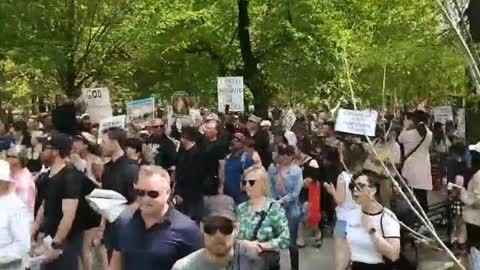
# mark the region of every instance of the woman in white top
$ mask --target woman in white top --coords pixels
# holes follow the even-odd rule
[[[407,118],[404,123],[404,129],[401,133],[398,140],[404,147],[404,162],[402,170],[402,175],[406,180],[409,186],[412,188],[415,195],[423,209],[427,212],[428,208],[427,191],[432,190],[432,179],[430,157],[430,147],[432,140],[432,133],[426,126],[429,117],[427,113],[418,110],[410,114],[407,114]]]
[[[354,201],[349,187],[352,175],[362,171],[362,166],[368,154],[361,143],[353,142],[353,138],[347,138],[345,143],[340,143],[338,146],[340,160],[344,163],[348,170],[344,171],[338,176],[336,188],[330,183],[325,183],[324,186],[328,193],[332,195],[337,205],[335,210],[337,219],[334,230],[335,246],[335,261],[337,270],[346,270],[350,262],[350,251],[346,236],[347,236],[347,224],[352,212],[359,208],[359,207]]]
[[[467,235],[467,246],[469,249],[473,247],[480,249],[480,152],[478,152],[480,144],[477,144],[477,147],[470,147],[477,150],[471,150],[472,156],[472,171],[473,175],[471,179],[469,180],[466,188],[462,188],[460,198],[465,205],[463,211],[463,218],[466,225]]]
[[[357,208],[351,212],[348,220],[347,231],[347,237],[351,252],[352,270],[388,270],[393,268],[388,262],[394,262],[398,260],[400,253],[400,225],[395,215],[387,209],[382,207],[375,199],[375,195],[377,191],[373,182],[365,175],[361,174],[353,177],[354,181],[350,184],[349,189],[353,192],[354,200],[362,208]]]

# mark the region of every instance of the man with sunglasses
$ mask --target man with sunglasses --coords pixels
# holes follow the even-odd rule
[[[207,210],[209,213],[204,221],[203,227],[205,248],[197,251],[177,262],[171,270],[257,270],[261,269],[261,262],[255,250],[241,242],[235,240],[238,228],[238,223],[234,213],[235,202],[228,196],[217,196],[215,203],[210,204]]]
[[[110,266],[110,270],[170,270],[175,262],[203,247],[202,238],[199,229],[193,221],[168,204],[171,195],[170,182],[170,177],[167,171],[157,166],[144,166],[140,168],[139,179],[135,186],[137,197],[137,202],[139,206],[137,210],[130,209],[124,212],[118,219],[114,227],[112,242],[114,250]]]
[[[148,160],[154,163],[154,164],[163,168],[168,169],[176,163],[177,155],[176,147],[174,142],[165,134],[166,126],[162,119],[153,119],[147,126],[149,136],[146,141],[146,144],[153,153],[153,160]]]

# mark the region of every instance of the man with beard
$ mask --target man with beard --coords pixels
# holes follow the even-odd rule
[[[44,254],[45,258],[42,269],[54,270],[57,269],[70,269],[74,270],[78,269],[78,259],[81,253],[83,236],[82,219],[80,215],[81,204],[85,202],[83,198],[83,184],[80,173],[72,166],[67,165],[65,160],[70,154],[72,146],[72,140],[66,135],[61,133],[57,133],[48,138],[46,144],[44,153],[45,157],[45,162],[51,169],[48,178],[44,201],[38,212],[35,223],[32,228],[32,235],[35,236],[41,227],[45,234],[53,239],[52,247]]]
[[[218,201],[211,205],[210,212],[205,220],[203,229],[205,248],[193,253],[179,261],[173,266],[172,270],[245,270],[254,270],[261,269],[261,261],[258,255],[259,250],[253,249],[242,242],[235,240],[238,228],[238,224],[234,212],[234,201],[227,196],[220,196]]]
[[[150,137],[146,139],[146,144],[151,152],[150,154],[154,156],[147,155],[147,161],[163,168],[167,170],[171,167],[176,164],[177,153],[175,143],[165,134],[166,126],[162,119],[153,119],[147,127]]]
[[[104,171],[102,177],[102,188],[104,189],[116,191],[125,197],[130,205],[135,202],[135,198],[134,183],[136,182],[138,175],[138,166],[127,157],[123,149],[127,138],[126,132],[124,130],[117,128],[110,128],[104,132],[102,139],[102,143],[101,147],[103,156],[111,159],[104,167]],[[106,224],[106,220],[102,219],[99,236],[105,238],[105,243],[109,252],[109,256],[111,253],[111,241],[110,236],[111,228]],[[101,234],[105,231],[105,235]]]
[[[112,239],[114,250],[110,266],[110,270],[170,270],[175,262],[179,260],[202,247],[202,241],[200,232],[195,223],[168,203],[171,194],[170,177],[167,171],[157,166],[142,166],[139,175],[139,181],[135,185],[139,208],[136,210],[130,209],[121,214],[115,225],[115,232]]]

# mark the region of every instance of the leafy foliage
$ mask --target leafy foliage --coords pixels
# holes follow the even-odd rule
[[[0,34],[7,38],[0,41],[0,59],[37,74],[35,82],[22,75],[15,77],[23,83],[12,84],[11,80],[0,80],[1,91],[22,85],[30,90],[18,92],[20,96],[46,94],[31,86],[39,80],[52,91],[60,90],[71,96],[78,95],[79,89],[92,83],[111,87],[115,100],[121,104],[123,100],[148,96],[166,99],[175,91],[185,91],[192,95],[201,96],[206,106],[216,103],[216,76],[245,75],[246,68],[240,44],[238,1],[222,0],[139,0],[135,1],[117,0],[35,0],[3,0],[0,4]],[[442,98],[451,93],[463,94],[466,90],[465,60],[454,36],[447,30],[440,12],[433,1],[397,0],[390,1],[360,0],[330,1],[324,0],[248,1],[250,43],[261,79],[266,86],[260,102],[297,106],[301,104],[307,108],[334,107],[338,101],[347,103],[349,95],[343,58],[348,59],[353,75],[354,88],[365,105],[378,105],[382,103],[382,83],[386,66],[386,81],[385,94],[393,104],[394,99],[406,101],[418,96]],[[11,76],[2,68],[0,77]],[[16,103],[12,95],[6,97]]]

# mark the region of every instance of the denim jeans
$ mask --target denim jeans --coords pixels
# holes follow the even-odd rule
[[[300,217],[299,211],[287,211],[287,215],[290,237],[290,245],[289,249],[290,253],[291,269],[294,270],[298,270],[299,268],[299,249],[297,245],[297,239],[300,220],[301,215]]]

